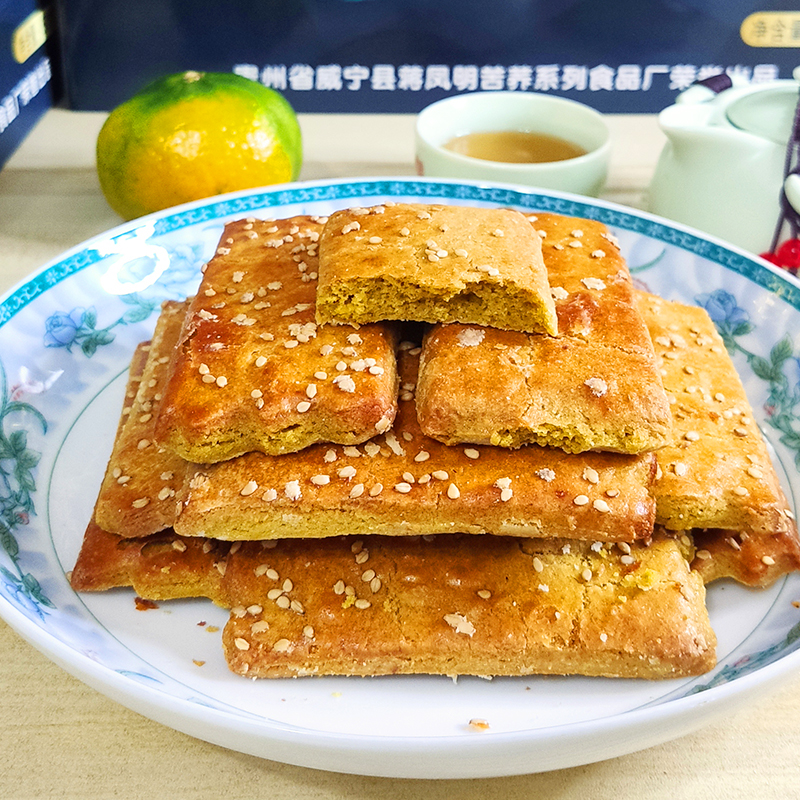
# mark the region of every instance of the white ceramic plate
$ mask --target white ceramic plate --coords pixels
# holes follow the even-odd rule
[[[753,591],[725,582],[709,590],[710,613],[719,641],[719,667],[699,679],[658,682],[551,677],[453,681],[438,677],[316,678],[252,682],[230,674],[223,660],[219,632],[228,614],[205,601],[163,602],[157,610],[136,611],[131,591],[77,596],[64,576],[73,565],[111,447],[129,359],[136,344],[150,335],[162,300],[194,292],[202,264],[211,256],[225,221],[243,216],[280,217],[303,213],[324,214],[343,206],[414,200],[545,210],[602,220],[617,234],[634,276],[646,287],[669,298],[706,305],[729,345],[794,507],[800,490],[799,350],[793,333],[800,331],[800,284],[754,258],[683,227],[610,204],[519,188],[444,181],[376,179],[302,184],[248,192],[203,201],[125,224],[66,253],[2,299],[0,312],[0,614],[27,639],[70,672],[126,706],[174,728],[233,749],[297,765],[369,775],[426,778],[502,776],[568,767],[632,752],[687,733],[759,694],[800,665],[800,576],[792,575],[766,591]],[[475,733],[467,725],[472,717],[488,720],[489,730]]]

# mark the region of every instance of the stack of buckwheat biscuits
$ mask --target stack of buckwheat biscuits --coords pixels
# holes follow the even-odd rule
[[[422,204],[385,205],[282,220],[245,219],[229,223],[192,299],[165,304],[152,339],[136,349],[114,448],[71,580],[79,592],[129,586],[149,601],[203,596],[231,610],[222,643],[230,669],[246,677],[415,674],[500,676],[544,673],[657,678],[698,675],[714,667],[716,642],[705,604],[705,584],[722,577],[761,587],[800,567],[798,533],[734,367],[706,312],[638,292],[612,235],[596,221],[508,210]]]

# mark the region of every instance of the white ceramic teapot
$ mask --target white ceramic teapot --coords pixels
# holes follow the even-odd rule
[[[704,85],[695,85],[677,97],[676,103],[661,112],[657,120],[668,140],[662,151],[650,186],[649,207],[655,213],[700,229],[754,252],[768,250],[781,213],[780,202],[786,168],[787,146],[800,96],[800,71],[798,67],[792,80],[781,80],[738,87],[730,81],[719,93]]]

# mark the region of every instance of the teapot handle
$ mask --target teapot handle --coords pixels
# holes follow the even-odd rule
[[[695,81],[693,85],[703,86],[711,90],[714,94],[718,94],[721,92],[733,87],[733,79],[726,73],[721,73],[702,80]]]
[[[800,228],[800,100],[798,100],[786,153],[784,169],[784,180],[780,200],[782,212],[774,233],[770,251],[774,253],[778,244],[784,224],[788,222],[792,238],[797,238]],[[800,66],[793,71],[793,77],[800,82]]]
[[[797,215],[800,215],[800,174],[794,173],[788,175],[784,183],[783,191],[787,202],[794,210]]]
[[[682,104],[689,103],[701,103],[706,102],[712,99],[718,94],[734,86],[734,82],[730,75],[723,72],[704,79],[695,81],[676,98],[676,103]]]

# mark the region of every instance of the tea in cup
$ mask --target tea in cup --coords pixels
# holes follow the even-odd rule
[[[418,173],[424,176],[487,180],[565,191],[585,195],[598,196],[606,180],[611,147],[609,129],[602,115],[588,106],[563,98],[537,93],[498,91],[456,95],[430,105],[418,115],[416,130],[416,160]]]

